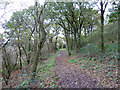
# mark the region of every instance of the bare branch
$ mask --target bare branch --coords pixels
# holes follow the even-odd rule
[[[105,10],[108,4],[108,0],[107,1],[106,4],[104,1],[105,5],[105,6],[103,11],[105,12]],[[105,1],[106,1],[106,0],[105,0]]]
[[[105,4],[106,0],[104,0],[104,3],[102,4]]]
[[[98,5],[97,3],[98,10],[100,11],[101,9]]]

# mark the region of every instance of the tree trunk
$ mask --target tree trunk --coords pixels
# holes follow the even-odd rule
[[[28,66],[30,63],[30,53],[28,53],[27,56],[26,60],[27,59]]]
[[[40,43],[39,42],[38,49],[34,58],[33,69],[32,71],[33,75],[32,77],[35,78],[37,66],[38,66],[38,60],[41,50],[42,49],[46,38],[46,35],[44,33],[45,36],[42,37],[44,37]]]
[[[105,53],[104,42],[104,13],[103,6],[103,2],[101,2],[101,47],[102,53]]]
[[[87,38],[87,34],[86,29],[85,27],[84,30],[85,38]]]
[[[71,34],[70,43],[70,50],[73,50],[73,46],[74,44],[72,35]]]
[[[43,48],[43,46],[46,39],[46,33],[44,29],[43,20],[44,20],[44,15],[43,15],[43,17],[42,16],[43,20],[40,20],[40,17],[38,16],[38,6],[37,6],[37,1],[35,0],[35,14],[37,15],[35,16],[36,18],[35,18],[35,22],[36,22],[36,31],[38,31],[37,29],[37,26],[39,24],[39,43],[38,43],[38,48],[37,49],[35,57],[33,59],[34,61],[33,61],[33,66],[32,66],[32,77],[31,77],[32,80],[34,80],[35,77],[36,76],[36,70],[38,65],[38,59],[39,59],[39,56],[42,49]],[[44,13],[43,13],[44,14]],[[41,33],[40,33],[41,32]],[[41,35],[41,36],[40,36]]]
[[[59,50],[57,48],[57,41],[58,37],[56,37],[55,46],[55,50]]]
[[[77,52],[79,52],[81,45],[81,38],[80,40],[81,36],[81,33],[78,33],[78,45]]]
[[[19,56],[20,66],[20,70],[22,70],[22,59],[21,61],[22,54],[20,45],[18,45],[19,53],[20,58]]]
[[[3,68],[2,76],[6,84],[7,85],[8,85],[8,81],[11,73],[10,66],[8,53],[7,55],[6,51],[6,47],[4,46],[3,45],[2,50],[3,58],[2,56],[4,64],[2,64],[2,70]],[[3,65],[4,65],[4,66],[3,67]]]
[[[90,28],[91,26],[91,36],[93,32],[93,26],[91,24]]]
[[[27,63],[30,64],[31,52],[31,50],[30,39],[29,40],[28,50],[27,59]]]
[[[76,54],[77,52],[77,43],[76,32],[74,32],[74,39],[75,49]]]
[[[66,41],[67,46],[68,56],[72,55],[71,54],[70,45],[69,41],[69,37],[66,31],[64,29]]]
[[[51,55],[53,51],[53,37],[50,37],[49,39],[49,43],[50,53]]]
[[[38,59],[41,51],[43,47],[46,40],[46,33],[44,29],[43,23],[40,22],[39,30],[40,28],[41,30],[41,36],[42,34],[40,41],[40,43],[38,43],[38,50],[36,52],[36,56],[35,54],[34,61],[32,70],[33,76],[32,74],[32,79],[34,79],[36,74],[36,70],[38,65]]]

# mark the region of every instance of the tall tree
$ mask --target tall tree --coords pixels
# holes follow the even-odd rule
[[[104,16],[105,10],[108,4],[108,0],[107,1],[105,0],[103,3],[103,0],[101,0],[100,3],[101,9],[100,7],[101,15],[101,47],[102,53],[105,53],[104,42]]]
[[[47,34],[44,27],[44,19],[45,18],[44,15],[45,15],[44,9],[46,4],[44,4],[44,6],[43,6],[39,15],[39,12],[38,12],[38,2],[35,0],[35,14],[36,16],[35,16],[36,17],[35,20],[36,20],[36,26],[39,28],[36,28],[37,31],[38,31],[39,34],[39,43],[38,43],[38,48],[36,52],[36,54],[34,58],[34,63],[33,62],[32,73],[34,74],[32,75],[32,79],[34,79],[36,74],[36,70],[38,65],[38,59],[39,59],[39,56],[42,49],[46,40],[46,35]],[[38,30],[37,29],[38,29]]]

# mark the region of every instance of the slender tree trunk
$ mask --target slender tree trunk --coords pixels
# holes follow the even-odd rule
[[[19,53],[20,58],[19,56],[20,66],[20,70],[22,70],[22,59],[21,61],[22,54],[20,45],[18,45]]]
[[[56,37],[55,46],[55,50],[59,50],[57,48],[57,41],[58,37]]]
[[[77,53],[78,53],[80,49],[80,44],[81,46],[80,41],[80,34],[78,32],[78,38],[77,42],[78,40],[77,45]]]
[[[6,47],[4,46],[2,47],[2,54],[3,54],[3,57],[2,58],[3,58],[3,62],[5,63],[2,65],[2,69],[3,69],[2,75],[5,82],[7,86],[8,85],[8,81],[9,81],[10,73],[12,72],[10,71],[10,63],[9,63],[9,57],[8,57],[8,54],[6,53]],[[4,65],[4,66],[3,66]]]
[[[27,56],[26,60],[27,58],[27,63],[30,64],[30,52],[29,54],[28,52]]]
[[[73,42],[73,37],[71,37],[71,50],[73,50],[74,40]]]
[[[50,54],[52,54],[53,48],[53,37],[50,37],[49,40],[49,42]]]
[[[73,43],[72,35],[70,35],[70,51],[72,51]]]
[[[76,54],[77,52],[77,43],[76,32],[74,32],[74,39],[75,49]]]
[[[85,27],[84,30],[85,38],[87,38],[87,34],[86,29]]]
[[[31,56],[30,57],[31,53],[31,50],[30,39],[29,40],[28,50],[27,59],[27,63],[30,64],[30,60]]]
[[[68,56],[72,55],[71,54],[70,48],[69,37],[66,31],[64,29],[66,41],[67,46]]]
[[[21,61],[22,53],[21,48],[20,43],[21,45],[20,41],[21,43],[20,39],[19,34],[17,38],[18,38],[18,43],[19,55],[20,66],[20,70],[22,70],[22,59]],[[19,33],[20,35],[20,31],[19,29]]]
[[[50,45],[48,41],[47,45],[48,47],[48,52],[50,56]]]
[[[105,53],[104,42],[104,13],[103,6],[103,2],[101,0],[101,47],[102,53]]]
[[[77,52],[79,52],[81,47],[81,29],[80,32],[78,34],[78,47]]]
[[[93,26],[91,24],[91,36],[93,32]]]

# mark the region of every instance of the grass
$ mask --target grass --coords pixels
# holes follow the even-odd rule
[[[52,77],[56,74],[55,73],[54,71],[53,73],[55,64],[54,60],[55,56],[59,54],[61,50],[57,50],[59,51],[57,53],[52,55],[44,64],[39,65],[37,73],[38,73],[39,79],[43,81],[42,84],[42,88],[48,88],[46,87],[53,88],[58,86],[54,83],[52,82],[54,82],[52,78],[50,77]],[[58,80],[58,77],[55,77],[54,80]]]
[[[74,58],[72,59],[66,60],[70,63],[73,63],[77,64],[79,60],[75,60]]]
[[[51,57],[47,58],[49,59],[42,62],[44,63],[39,63],[38,66],[36,76],[33,81],[32,79],[31,81],[31,78],[29,77],[31,77],[33,73],[28,73],[31,75],[25,74],[19,74],[19,76],[23,76],[21,77],[25,79],[21,82],[21,84],[16,87],[19,88],[25,88],[29,86],[31,86],[31,84],[34,85],[34,88],[53,88],[57,87],[57,85],[54,80],[58,80],[60,78],[57,77],[53,78],[55,75],[54,68],[55,64],[54,60],[55,56],[62,50],[58,50],[58,51],[55,55],[55,52]]]

